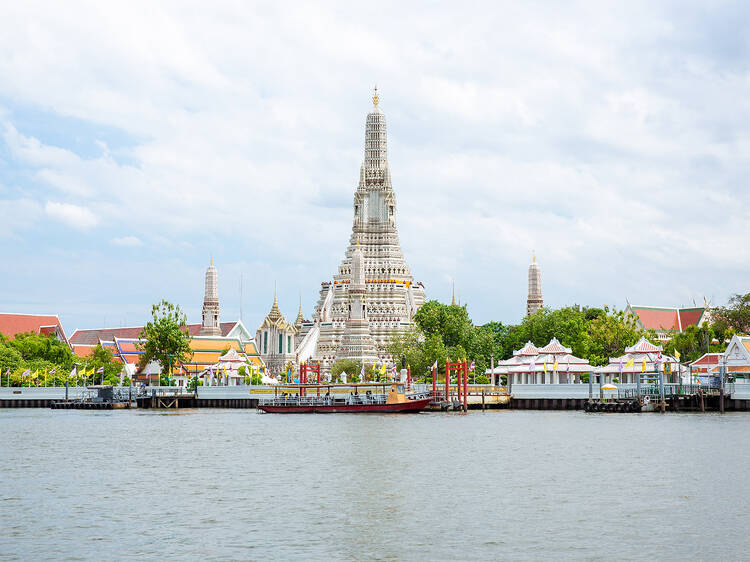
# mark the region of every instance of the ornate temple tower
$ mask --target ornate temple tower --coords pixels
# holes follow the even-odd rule
[[[363,253],[358,242],[352,255],[351,262],[351,272],[348,290],[348,316],[345,329],[336,359],[352,359],[369,363],[375,363],[378,359],[377,349],[370,332],[370,326],[367,316],[367,296],[364,259]]]
[[[274,302],[270,310],[256,334],[256,341],[261,356],[269,372],[275,375],[285,372],[288,362],[294,364],[296,359],[294,349],[296,331],[293,325],[288,322],[280,311],[276,294],[274,292]]]
[[[202,326],[199,334],[202,336],[221,336],[219,303],[218,296],[218,277],[216,268],[213,263],[212,258],[210,264],[206,271],[205,278],[205,292],[202,313]]]
[[[527,309],[527,315],[532,315],[543,307],[543,302],[541,280],[541,271],[538,264],[537,265],[535,255],[534,253],[528,272],[528,286]]]
[[[396,224],[396,202],[387,157],[386,118],[379,106],[379,97],[376,88],[372,107],[366,119],[364,160],[360,168],[359,183],[354,195],[352,232],[347,250],[332,281],[321,283],[320,298],[315,308],[313,323],[303,327],[304,334],[297,351],[299,362],[310,358],[321,362],[326,371],[337,358],[347,357],[370,361],[373,356],[369,349],[369,340],[364,329],[365,324],[369,329],[369,336],[375,344],[374,356],[381,361],[391,361],[386,349],[395,334],[402,333],[411,327],[413,316],[426,299],[423,285],[414,281],[401,249]],[[363,279],[354,270],[361,254]],[[361,313],[353,308],[362,307]]]

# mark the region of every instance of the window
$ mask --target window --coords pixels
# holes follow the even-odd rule
[[[265,354],[267,353],[268,333],[267,331],[264,331],[263,336],[263,353]]]
[[[287,353],[291,353],[292,344],[291,343],[291,337],[289,334],[287,337]]]
[[[283,335],[281,334],[279,334],[278,353],[281,354],[283,353]]]

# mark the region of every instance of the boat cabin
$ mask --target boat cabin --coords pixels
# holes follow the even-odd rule
[[[405,384],[401,383],[392,383],[387,397],[386,404],[394,404],[403,403],[407,402],[407,398],[405,394]]]

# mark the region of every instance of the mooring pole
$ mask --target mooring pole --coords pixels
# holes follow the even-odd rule
[[[468,372],[466,362],[463,363],[464,379],[464,411],[466,412],[468,409]]]
[[[719,396],[720,413],[724,413],[725,409],[724,400],[724,384],[726,369],[726,363],[720,366],[720,398]]]
[[[437,380],[437,369],[434,365],[432,369],[433,395],[433,400],[436,400]]]
[[[449,362],[446,361],[445,374],[445,400],[447,404],[449,401]]]
[[[592,371],[591,373],[590,371],[588,379],[589,393],[589,402],[590,404],[593,400],[593,379],[594,375]]]
[[[457,398],[459,403],[459,407],[462,403],[462,398],[461,394],[462,390],[462,384],[463,384],[461,371],[458,363],[456,363],[457,383]]]
[[[642,403],[641,388],[641,373],[637,373],[636,376],[636,389],[639,403]]]
[[[69,400],[68,399],[68,384],[69,384],[67,380],[66,379],[65,386],[65,401]]]
[[[659,383],[660,401],[660,412],[663,413],[665,412],[665,399],[664,382],[664,378],[660,363],[657,363],[657,371]]]

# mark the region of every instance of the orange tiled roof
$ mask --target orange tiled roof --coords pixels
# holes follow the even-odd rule
[[[0,313],[0,333],[11,338],[19,333],[32,332],[36,334],[48,335],[55,332],[55,328],[58,328],[64,339],[66,338],[63,328],[57,315],[41,315],[6,313]]]
[[[680,331],[684,330],[688,325],[697,325],[700,321],[705,311],[705,308],[681,308],[641,306],[631,306],[632,311],[637,315],[640,322],[646,330],[657,330]]]

